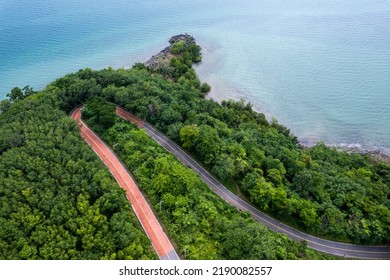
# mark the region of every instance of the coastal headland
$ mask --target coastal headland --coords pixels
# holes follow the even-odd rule
[[[87,259],[152,259],[156,257],[147,238],[139,226],[122,190],[113,181],[108,172],[90,148],[79,135],[79,126],[67,116],[78,104],[83,104],[83,122],[104,140],[132,173],[151,208],[176,246],[178,254],[187,259],[331,259],[336,257],[313,250],[319,241],[330,240],[325,246],[335,248],[334,244],[348,243],[344,249],[329,252],[340,256],[387,259],[390,241],[390,188],[390,165],[362,155],[343,152],[320,143],[310,148],[304,148],[288,128],[273,120],[269,120],[245,101],[226,100],[218,102],[205,98],[207,86],[200,81],[192,65],[201,61],[201,47],[194,42],[187,44],[184,37],[170,44],[171,50],[161,60],[164,67],[151,68],[142,63],[135,64],[131,69],[84,69],[57,79],[40,92],[15,90],[0,114],[1,133],[0,138],[1,221],[2,258],[11,259]],[[136,126],[116,117],[116,104],[139,118]],[[155,142],[174,147],[173,156]],[[259,220],[271,222],[276,232],[268,230]],[[315,238],[306,242],[297,242],[302,236]],[[287,229],[293,233],[289,238],[282,234]],[[178,161],[179,156],[183,158],[183,164]]]
[[[158,53],[154,55],[144,63],[145,66],[154,70],[158,70],[162,67],[167,65],[173,57],[177,57],[178,53],[174,51],[173,52],[174,44],[182,42],[184,44],[184,48],[195,44],[195,38],[189,34],[185,33],[186,34],[179,34],[172,37],[171,37],[169,41],[170,45],[165,48]]]

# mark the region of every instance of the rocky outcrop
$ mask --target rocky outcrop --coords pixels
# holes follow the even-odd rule
[[[169,43],[171,44],[170,48],[174,43],[176,43],[180,41],[184,41],[187,47],[188,46],[194,44],[195,44],[195,38],[190,35],[186,33],[185,34],[181,34],[173,36],[169,41]]]
[[[195,38],[190,35],[186,33],[185,34],[181,34],[171,37],[169,41],[170,45],[162,50],[158,54],[154,55],[148,60],[144,63],[145,66],[152,69],[156,70],[162,67],[168,67],[170,59],[171,59],[176,56],[172,53],[172,46],[176,43],[182,41],[184,42],[186,46],[188,46],[192,44],[195,44]]]
[[[381,152],[379,149],[375,150],[371,150],[367,149],[364,148],[359,145],[337,145],[339,146],[334,146],[338,151],[342,151],[353,154],[353,153],[358,154],[365,156],[370,156],[375,159],[380,161],[384,161],[390,163],[390,156]]]

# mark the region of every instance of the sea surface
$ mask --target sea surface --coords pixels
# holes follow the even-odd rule
[[[14,87],[29,85],[36,89],[41,89],[54,79],[83,68],[129,67],[136,62],[142,62],[166,46],[169,38],[175,34],[187,32],[193,34],[203,49],[203,63],[196,68],[201,78],[213,86],[209,97],[219,101],[228,98],[238,99],[242,98],[253,104],[255,109],[265,112],[268,118],[274,116],[285,125],[305,144],[311,145],[321,140],[328,144],[353,146],[381,150],[390,154],[390,0],[377,1],[373,0],[233,0],[158,0],[154,1],[136,0],[55,0],[0,0],[0,100]]]

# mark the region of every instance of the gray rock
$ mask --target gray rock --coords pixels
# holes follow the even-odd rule
[[[188,46],[196,43],[194,37],[186,33],[185,34],[181,34],[171,37],[169,41],[170,45],[159,52],[158,54],[154,55],[148,60],[144,63],[145,66],[149,68],[154,69],[156,70],[162,66],[167,67],[166,63],[164,63],[164,61],[169,60],[175,55],[171,53],[172,45],[180,41],[184,41],[186,46]]]

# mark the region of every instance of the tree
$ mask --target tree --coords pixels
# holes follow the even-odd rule
[[[315,171],[310,171],[306,169],[295,175],[293,180],[292,189],[299,193],[303,198],[308,199],[313,197],[319,200],[321,197],[323,192],[323,188],[324,180],[321,174]]]
[[[186,49],[186,44],[184,40],[183,40],[176,42],[172,45],[171,50],[172,53],[175,54],[182,54]]]
[[[191,148],[195,146],[197,141],[198,141],[200,135],[200,131],[197,125],[196,124],[192,124],[190,125],[184,126],[180,131],[180,139],[184,148]]]
[[[6,95],[6,96],[10,98],[8,99],[12,102],[16,101],[21,100],[32,94],[36,93],[33,89],[33,88],[28,85],[27,85],[21,89],[18,87],[14,87],[11,91],[11,92]]]
[[[24,97],[23,91],[18,87],[14,87],[11,91],[11,92],[7,94],[7,97],[9,97],[10,101],[14,102],[15,101],[22,100]]]
[[[271,183],[266,181],[263,177],[260,177],[256,182],[256,186],[249,191],[251,201],[252,201],[262,209],[266,211],[270,209],[270,204],[273,200],[275,196],[276,190],[272,185]]]
[[[97,126],[97,130],[102,131],[112,126],[115,122],[116,113],[115,112],[115,105],[107,102],[104,98],[100,97],[92,97],[85,103],[82,111],[83,115],[88,121],[90,123]]]
[[[222,145],[222,140],[220,139],[216,129],[208,125],[201,125],[199,128],[200,132],[199,139],[196,145],[196,150],[202,158],[206,164],[213,164],[217,156],[220,153]]]
[[[269,169],[271,170],[267,170],[267,179],[272,182],[275,186],[282,186],[283,182],[282,176],[281,175],[278,169]]]
[[[1,100],[0,103],[0,113],[2,113],[6,111],[10,108],[11,104],[11,101],[7,99],[3,99],[5,100]]]
[[[213,173],[219,177],[220,179],[225,180],[231,179],[234,175],[235,174],[235,170],[234,161],[226,154],[222,154],[221,156],[217,158],[215,164],[212,169]]]
[[[203,93],[207,93],[211,90],[211,86],[206,83],[202,83],[200,87],[200,91]]]

